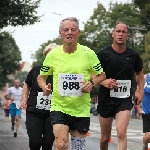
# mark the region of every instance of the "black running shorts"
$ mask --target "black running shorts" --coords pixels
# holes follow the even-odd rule
[[[97,111],[99,115],[100,113],[100,116],[104,118],[115,117],[115,116],[118,112],[127,110],[131,110],[133,106],[132,101],[133,100],[126,100],[128,101],[123,101],[119,104],[118,105],[114,104],[110,104],[106,105],[105,103],[105,105],[101,104],[98,104]]]
[[[148,132],[150,132],[150,114],[144,114],[142,115],[143,123],[143,133]]]
[[[66,114],[59,111],[52,111],[51,114],[51,121],[52,125],[59,124],[63,124],[69,126],[69,130],[77,130],[81,133],[85,133],[84,134],[88,132],[89,131],[90,123],[90,117],[77,117]]]

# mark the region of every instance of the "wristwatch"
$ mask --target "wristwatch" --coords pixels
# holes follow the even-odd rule
[[[94,89],[94,84],[93,80],[90,80],[91,84],[92,83]]]

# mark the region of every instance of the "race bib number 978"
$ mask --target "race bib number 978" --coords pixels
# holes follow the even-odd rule
[[[131,80],[117,80],[118,86],[119,87],[111,90],[110,91],[110,97],[123,98],[129,97],[130,95],[131,84]]]
[[[83,74],[66,74],[62,73],[58,75],[58,90],[60,95],[63,96],[80,96],[84,93],[81,92],[81,87],[83,86],[84,76]]]

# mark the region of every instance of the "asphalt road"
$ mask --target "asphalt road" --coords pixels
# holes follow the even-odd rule
[[[3,110],[0,110],[0,150],[29,150],[28,141],[28,136],[26,131],[25,122],[25,116],[23,113],[20,125],[20,129],[19,129],[17,138],[15,138],[13,137],[13,133],[10,128],[11,126],[10,120],[9,122],[5,122],[5,119]],[[138,119],[131,119],[128,129],[128,134],[127,132],[128,140],[128,150],[141,150],[142,148],[142,139],[143,135],[142,130],[142,120]],[[91,125],[90,129],[91,135],[90,137],[87,137],[86,147],[85,150],[100,150],[99,145],[100,129],[98,121],[97,116],[95,116],[91,115]],[[112,131],[112,136],[113,142],[111,143],[109,143],[109,150],[116,150],[116,146],[117,142],[115,126],[115,119],[114,121]]]

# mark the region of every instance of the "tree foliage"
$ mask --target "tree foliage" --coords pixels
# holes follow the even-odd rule
[[[82,31],[80,36],[79,39],[79,43],[84,44],[85,44],[89,47],[95,51],[96,51],[100,48],[101,48],[105,46],[109,43],[110,45],[111,41],[110,30],[108,28],[108,21],[107,12],[103,5],[99,3],[97,3],[97,8],[95,9],[94,10],[93,14],[87,22],[85,23],[84,27],[84,31]]]
[[[95,51],[96,51],[106,46],[106,45],[110,45],[112,43],[112,39],[111,35],[114,25],[118,22],[122,22],[126,23],[129,27],[139,27],[142,25],[140,24],[139,23],[139,18],[138,16],[139,12],[137,8],[135,7],[134,3],[128,4],[130,3],[119,3],[115,2],[117,3],[111,3],[109,4],[109,8],[107,11],[106,9],[101,3],[97,3],[97,8],[95,8],[92,15],[89,19],[85,24],[84,26],[84,30],[81,33],[79,40],[79,42],[85,44]],[[133,42],[132,37],[131,37],[127,43],[128,46],[133,46],[132,43]],[[130,30],[130,34],[132,31],[132,36],[136,37],[136,41],[138,40],[138,37],[135,36],[136,31],[132,30]],[[135,47],[138,51],[139,50],[136,42],[134,44],[134,49]]]
[[[40,45],[40,48],[36,51],[34,55],[32,55],[32,58],[36,61],[33,62],[32,66],[36,66],[37,65],[42,64],[45,57],[43,55],[43,51],[47,45],[49,45],[51,43],[55,43],[59,45],[62,45],[62,41],[60,37],[56,37],[58,38],[54,38],[53,40],[49,40],[46,42]]]
[[[144,69],[144,73],[148,73],[149,72],[148,65],[150,61],[150,54],[149,56],[150,52],[150,33],[148,33],[144,35],[144,47],[145,51],[144,52],[141,56],[143,61]]]
[[[7,27],[9,25],[13,26],[22,25],[22,26],[25,25],[34,24],[36,22],[40,21],[40,17],[37,15],[37,11],[36,10],[39,6],[40,0],[0,0],[0,28]]]
[[[11,34],[7,32],[1,32],[0,35],[0,88],[3,88],[9,80],[7,76],[13,73],[15,73],[16,70],[19,69],[19,63],[21,59],[21,52],[19,50],[18,46],[17,46],[15,41]]]
[[[150,10],[150,0],[134,0],[134,3],[138,6],[140,10],[140,15],[139,13],[140,20],[143,25],[147,30],[147,31],[150,30],[150,16],[149,18]]]

